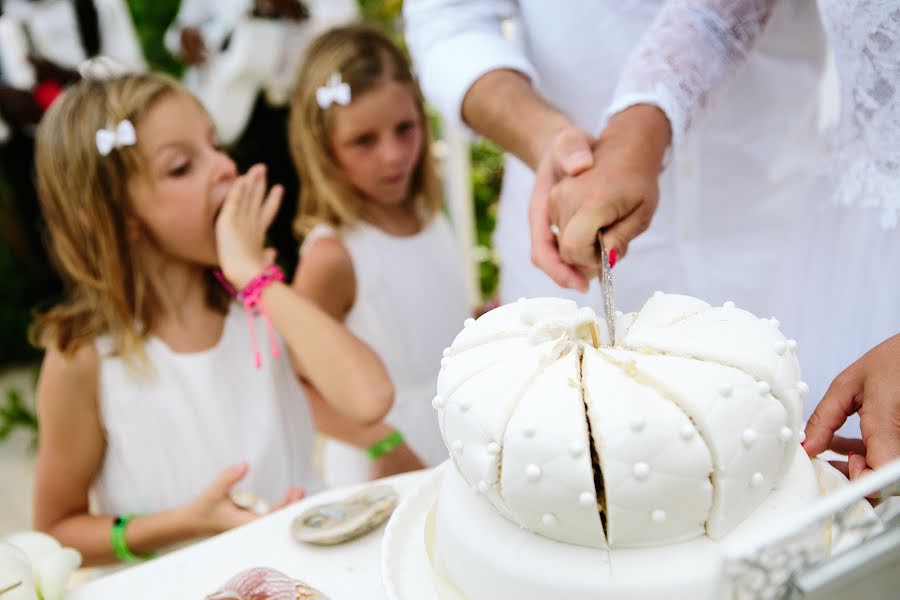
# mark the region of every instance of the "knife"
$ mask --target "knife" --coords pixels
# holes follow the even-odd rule
[[[611,346],[615,346],[616,342],[615,315],[615,306],[614,289],[612,280],[611,269],[608,255],[603,244],[602,235],[602,230],[598,230],[595,243],[595,252],[599,267],[598,279],[600,284],[603,297],[607,325],[611,341]]]

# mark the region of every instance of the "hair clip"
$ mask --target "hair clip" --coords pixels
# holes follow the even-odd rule
[[[135,129],[130,120],[124,119],[117,125],[115,129],[101,129],[96,132],[96,145],[99,152],[102,156],[106,156],[115,148],[130,146],[136,144],[136,134]]]
[[[111,79],[125,74],[129,71],[125,66],[108,56],[104,55],[99,55],[81,62],[78,68],[78,71],[82,78],[88,80],[101,81]]]
[[[326,85],[320,86],[316,91],[316,100],[321,109],[327,109],[334,103],[346,106],[350,104],[351,100],[351,89],[348,83],[343,83],[340,72],[335,72],[329,79]]]

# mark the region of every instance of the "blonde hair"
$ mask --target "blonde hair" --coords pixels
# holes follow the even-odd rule
[[[130,74],[104,80],[86,79],[71,87],[54,103],[41,122],[36,141],[36,183],[52,256],[66,286],[66,299],[36,319],[31,332],[32,342],[43,347],[53,346],[67,354],[101,335],[110,334],[116,352],[133,363],[135,358],[145,363],[143,343],[159,309],[159,301],[128,239],[128,219],[133,213],[127,186],[130,178],[148,174],[136,145],[115,148],[106,156],[101,155],[96,145],[96,131],[112,128],[126,118],[136,127],[160,100],[172,94],[191,95],[174,79],[159,74]],[[210,304],[224,309],[227,299],[215,286],[210,284]]]
[[[346,180],[334,159],[331,148],[329,109],[321,109],[317,102],[316,90],[326,84],[333,74],[339,73],[343,82],[350,86],[352,98],[356,98],[386,81],[393,81],[408,84],[415,98],[424,131],[421,155],[413,175],[410,194],[416,212],[425,224],[439,212],[442,205],[441,188],[431,151],[431,140],[422,96],[412,74],[408,60],[397,46],[381,32],[366,26],[357,25],[332,29],[318,37],[310,46],[298,74],[291,102],[289,125],[289,138],[292,157],[300,175],[301,185],[298,213],[294,222],[295,233],[303,238],[317,223],[327,223],[338,227],[355,223],[361,217],[364,199]]]

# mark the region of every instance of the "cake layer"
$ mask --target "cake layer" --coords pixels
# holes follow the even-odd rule
[[[462,479],[455,468],[445,469],[436,509],[434,552],[455,586],[470,600],[545,600],[549,598],[564,598],[568,600],[655,600],[661,598],[713,598],[717,589],[723,545],[740,542],[744,535],[756,535],[787,512],[804,509],[819,496],[815,473],[805,453],[797,446],[796,454],[784,479],[751,515],[718,543],[704,536],[683,543],[637,549],[606,550],[562,543],[537,535],[501,516]]]

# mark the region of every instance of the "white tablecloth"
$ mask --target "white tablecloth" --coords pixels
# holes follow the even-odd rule
[[[323,492],[251,523],[147,562],[86,583],[70,591],[65,600],[200,600],[217,589],[235,574],[247,568],[262,566],[274,568],[317,588],[334,600],[353,599],[377,600],[385,598],[381,580],[381,547],[384,525],[354,541],[331,547],[310,546],[296,541],[290,535],[290,524],[295,517],[314,505],[342,498],[366,486],[353,486]],[[429,471],[419,471],[379,480],[393,486],[402,500]]]

